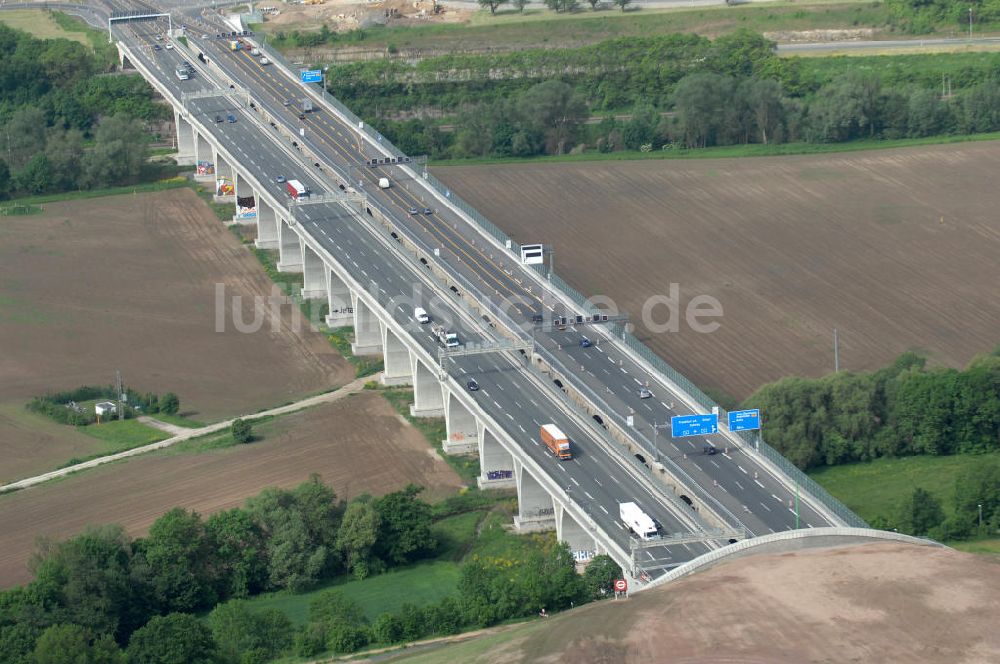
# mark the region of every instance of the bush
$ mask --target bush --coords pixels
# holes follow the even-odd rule
[[[251,423],[239,418],[233,421],[231,427],[231,434],[235,442],[241,444],[251,443],[254,438]]]
[[[370,642],[371,638],[370,629],[366,626],[359,626],[337,625],[328,631],[327,635],[326,644],[328,648],[336,653],[351,653],[365,646]]]
[[[174,415],[179,411],[179,404],[180,404],[178,396],[174,393],[168,391],[159,401],[159,410],[167,414]]]

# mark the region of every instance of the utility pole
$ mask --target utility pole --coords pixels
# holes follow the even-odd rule
[[[833,333],[834,358],[835,364],[835,373],[839,373],[839,347],[838,332],[837,328],[833,328]]]
[[[117,414],[119,420],[124,420],[124,403],[123,405],[124,387],[120,370],[116,370],[116,375],[115,388],[116,392]]]
[[[969,14],[969,38],[971,42],[972,36],[973,13],[973,8],[970,6],[968,10]]]
[[[654,447],[656,458],[657,463],[660,463],[660,453],[658,445],[658,433],[659,429],[668,427],[671,425],[669,423],[661,424],[657,424],[655,421],[651,424],[654,432]]]

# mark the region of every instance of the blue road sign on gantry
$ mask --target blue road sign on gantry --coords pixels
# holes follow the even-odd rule
[[[759,409],[748,409],[750,410],[733,411],[728,412],[728,428],[733,432],[748,430],[755,430],[760,428],[760,418]]]
[[[671,435],[675,438],[690,436],[714,434],[718,431],[718,416],[715,414],[701,414],[693,415],[675,416],[671,418]]]
[[[300,79],[302,83],[316,83],[322,81],[322,70],[304,70],[300,70]]]

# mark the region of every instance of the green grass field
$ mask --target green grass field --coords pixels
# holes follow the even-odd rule
[[[893,459],[881,459],[871,462],[817,469],[808,473],[811,477],[865,520],[870,521],[878,515],[889,516],[894,515],[901,501],[911,494],[915,487],[922,487],[939,499],[946,514],[953,512],[954,490],[957,477],[988,459],[1000,459],[1000,453],[985,455],[959,455],[938,457],[918,456]]]
[[[361,606],[370,621],[384,612],[397,610],[404,601],[420,606],[433,603],[451,594],[456,590],[460,573],[458,563],[435,560],[416,564],[412,566],[360,580],[349,577],[342,577],[307,593],[293,594],[282,592],[262,595],[248,601],[253,609],[278,608],[298,627],[308,622],[309,605],[321,592],[336,588]]]
[[[91,43],[85,34],[79,31],[70,31],[61,26],[53,17],[50,12],[32,9],[21,9],[0,12],[0,21],[13,28],[27,32],[41,39],[49,39],[62,38],[78,42],[90,48]]]
[[[954,548],[965,552],[1000,557],[1000,539],[986,539],[984,540],[976,540],[964,542],[951,542],[950,545]]]
[[[101,454],[112,454],[162,440],[171,436],[167,433],[146,425],[132,419],[126,420],[116,420],[99,424],[93,424],[78,428],[79,431],[105,442],[106,448]]]

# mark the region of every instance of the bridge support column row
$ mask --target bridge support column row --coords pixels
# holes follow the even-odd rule
[[[382,384],[387,386],[408,385],[412,384],[410,353],[407,347],[387,325],[381,324],[382,343],[384,362],[384,367],[381,379]]]
[[[318,254],[312,249],[306,245],[304,240],[300,239],[300,245],[304,283],[301,292],[302,297],[308,299],[319,299],[327,296],[327,285],[324,273],[326,266]]]
[[[444,388],[436,372],[419,360],[415,354],[411,354],[411,373],[413,377],[414,395],[414,402],[411,406],[410,411],[412,417],[440,417],[445,415],[444,402]]]
[[[302,261],[302,252],[299,239],[297,233],[292,229],[288,220],[279,217],[278,229],[279,233],[279,257],[277,268],[279,272],[302,272],[303,268]]]
[[[351,293],[354,321],[354,332],[355,340],[352,346],[352,352],[356,355],[376,355],[382,353],[382,340],[381,325],[376,314],[370,310],[368,305],[353,292]]]
[[[195,132],[193,127],[176,109],[174,113],[175,128],[178,152],[176,158],[177,163],[183,165],[190,165],[195,163],[196,157]]]
[[[326,320],[327,326],[334,328],[352,326],[354,320],[352,296],[348,286],[334,272],[330,266],[325,266],[326,287],[328,302],[328,312]]]

